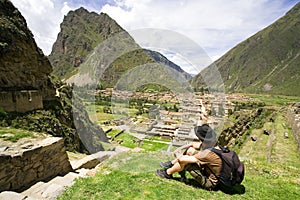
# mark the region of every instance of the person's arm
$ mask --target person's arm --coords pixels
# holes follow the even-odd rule
[[[173,152],[175,157],[177,158],[183,155],[181,152],[183,149],[187,149],[191,147],[198,150],[201,148],[201,144],[203,143],[200,142],[192,142],[194,143],[190,143],[186,145],[184,145],[178,148]]]
[[[202,143],[203,142],[194,142],[193,144],[192,142],[192,147],[195,149],[200,150]]]
[[[181,146],[182,147],[177,148],[174,152],[175,155],[177,152],[180,152],[184,149],[186,149],[190,147],[193,147],[193,143],[189,143],[189,144]]]
[[[182,155],[184,156],[182,156],[178,158],[177,157],[178,162],[187,164],[188,163],[199,163],[199,160],[194,156]]]

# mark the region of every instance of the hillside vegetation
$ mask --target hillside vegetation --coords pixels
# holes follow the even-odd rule
[[[232,49],[210,66],[205,69],[192,80],[192,84],[197,88],[203,85],[204,83],[201,77],[204,76],[214,76],[214,74],[210,74],[211,68],[215,65],[217,66],[221,75],[227,91],[232,92],[261,93],[300,96],[300,89],[299,85],[300,79],[300,9],[300,2],[284,16],[266,28],[247,39]]]
[[[97,73],[96,76],[100,79],[97,83],[101,88],[114,87],[121,78],[132,69],[137,68],[146,64],[151,64],[155,63],[160,64],[164,67],[169,68],[187,78],[191,77],[178,66],[173,63],[157,52],[142,49],[127,32],[105,13],[98,14],[93,12],[89,12],[84,8],[80,8],[74,11],[70,11],[65,17],[63,21],[60,25],[61,29],[53,46],[49,59],[53,67],[53,74],[68,82],[78,74],[83,71],[90,74]],[[168,79],[163,69],[156,69],[158,74],[162,75],[164,80]],[[143,76],[143,73],[137,75],[132,79],[135,80]],[[153,68],[149,69],[146,68],[147,71],[153,71]]]

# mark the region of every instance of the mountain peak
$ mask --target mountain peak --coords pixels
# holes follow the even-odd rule
[[[99,44],[103,41],[110,37],[114,34],[124,31],[114,20],[104,13],[98,14],[94,12],[90,12],[82,7],[74,11],[71,11],[65,16],[63,21],[60,26],[61,30],[58,35],[57,39],[52,48],[52,51],[49,57],[54,69],[54,74],[55,74],[61,77],[64,77],[71,72],[82,63],[87,55]]]
[[[83,7],[81,7],[77,9],[73,12],[80,13],[89,13],[89,11]]]

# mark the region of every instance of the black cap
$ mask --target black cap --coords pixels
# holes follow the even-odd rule
[[[202,141],[208,142],[212,142],[216,140],[216,134],[212,128],[207,124],[205,124],[201,126],[195,126],[194,130],[197,137]]]

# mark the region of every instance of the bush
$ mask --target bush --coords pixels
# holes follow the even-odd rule
[[[3,108],[0,107],[0,120],[2,120],[7,116],[7,112],[5,112]]]

